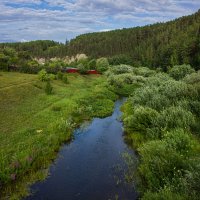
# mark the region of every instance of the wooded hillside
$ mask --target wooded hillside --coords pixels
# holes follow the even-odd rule
[[[104,57],[116,58],[117,59],[120,57],[126,60],[128,59],[132,64],[137,66],[141,65],[156,68],[160,67],[165,70],[166,70],[168,66],[172,66],[185,63],[190,64],[196,69],[200,69],[200,10],[192,15],[184,17],[165,23],[159,23],[142,27],[137,27],[133,28],[94,33],[84,34],[77,37],[66,44],[62,44],[54,41],[34,41],[22,43],[4,43],[0,44],[0,48],[9,47],[13,47],[17,52],[25,51],[34,57],[43,57],[47,58],[58,57],[72,56],[80,53],[84,53],[88,56],[93,58]]]
[[[192,15],[184,17],[165,23],[159,23],[142,27],[131,28],[127,29],[116,30],[107,32],[93,33],[81,35],[74,39],[69,43],[68,52],[71,55],[79,53],[84,53],[90,56],[95,57],[111,57],[116,55],[125,54],[131,57],[136,63],[138,62],[145,66],[154,67],[160,67],[158,66],[166,67],[169,65],[173,65],[178,64],[187,63],[199,69],[200,63],[200,9],[198,12]]]

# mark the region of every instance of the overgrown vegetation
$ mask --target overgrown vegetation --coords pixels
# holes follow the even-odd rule
[[[199,141],[200,129],[200,115],[199,110],[200,106],[200,94],[199,89],[200,81],[199,72],[195,72],[190,66],[186,65],[172,67],[169,71],[169,75],[165,73],[156,72],[140,74],[144,80],[140,85],[131,95],[123,107],[123,118],[126,134],[126,138],[130,145],[138,151],[140,161],[136,172],[134,171],[129,172],[130,176],[137,180],[138,188],[142,199],[186,199],[198,199],[200,194],[198,185],[200,184],[200,159],[199,155],[200,151],[200,145]],[[139,68],[129,72],[129,75],[134,76],[134,72],[142,70]]]

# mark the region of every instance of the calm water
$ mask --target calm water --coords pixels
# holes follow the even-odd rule
[[[115,109],[112,116],[103,119],[95,118],[88,126],[75,130],[75,139],[70,144],[66,144],[61,150],[58,157],[52,165],[50,169],[50,175],[45,181],[34,184],[31,188],[33,195],[25,199],[28,200],[102,200],[115,199],[118,195],[118,199],[129,200],[137,199],[137,195],[133,188],[132,188],[123,181],[119,181],[122,176],[121,168],[123,169],[124,162],[121,156],[123,152],[128,151],[133,154],[134,154],[127,146],[124,142],[122,137],[123,133],[122,124],[119,120],[121,115],[120,108],[124,100],[118,100],[115,104]]]

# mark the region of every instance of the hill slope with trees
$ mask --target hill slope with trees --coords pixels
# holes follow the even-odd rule
[[[125,55],[133,60],[135,64],[141,63],[142,66],[156,67],[160,67],[164,68],[170,65],[171,66],[186,63],[198,68],[200,64],[200,10],[192,15],[184,17],[165,23],[159,23],[142,27],[117,30],[106,32],[93,33],[81,35],[72,40],[69,44],[68,49],[68,54],[73,55],[79,53],[83,53],[93,57],[112,57],[118,55]]]
[[[47,40],[43,41],[36,41],[16,43],[4,43],[0,44],[0,50],[6,47],[12,48],[19,52],[27,52],[30,56],[40,58],[49,58],[58,57],[63,58],[66,56],[72,56],[83,53],[91,58],[108,57],[110,64],[130,64],[136,66],[147,66],[153,68],[161,67],[165,71],[167,71],[168,66],[172,66],[182,64],[191,64],[196,70],[200,69],[200,9],[199,11],[189,16],[185,16],[165,23],[159,23],[142,27],[138,27],[125,29],[115,30],[106,32],[90,33],[78,36],[65,44]]]

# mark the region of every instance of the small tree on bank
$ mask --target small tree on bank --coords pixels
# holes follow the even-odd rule
[[[107,58],[100,58],[98,59],[97,59],[96,63],[96,67],[97,71],[101,72],[102,73],[106,71],[106,69],[107,71],[109,67],[109,63]]]

